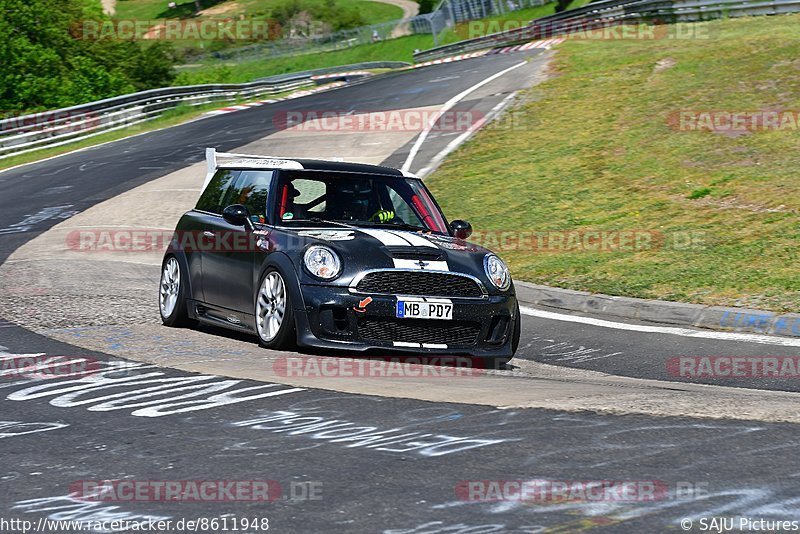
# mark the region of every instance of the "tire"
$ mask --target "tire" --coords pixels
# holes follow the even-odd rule
[[[275,350],[288,350],[296,347],[296,330],[290,292],[287,286],[284,276],[277,269],[271,268],[265,272],[260,281],[255,294],[255,324],[260,346]]]
[[[159,309],[163,324],[170,327],[191,327],[196,325],[196,321],[189,319],[187,305],[187,290],[186,286],[187,274],[181,264],[173,254],[165,257],[162,266],[162,271],[159,286]]]

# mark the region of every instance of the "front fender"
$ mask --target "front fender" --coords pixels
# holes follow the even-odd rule
[[[273,268],[280,272],[286,282],[292,303],[292,308],[296,311],[305,311],[305,305],[298,276],[293,263],[289,257],[284,252],[275,252],[267,257],[260,268],[257,280],[257,284],[262,280],[267,270]],[[257,290],[254,295],[254,299],[257,298]],[[255,305],[255,299],[253,304]]]
[[[290,296],[294,313],[295,328],[297,333],[297,341],[300,346],[306,346],[303,340],[310,330],[309,319],[298,276],[292,260],[284,253],[280,252],[274,252],[267,257],[260,268],[257,283],[262,280],[267,270],[272,268],[280,272],[286,283]],[[256,300],[258,291],[256,291],[254,297]]]

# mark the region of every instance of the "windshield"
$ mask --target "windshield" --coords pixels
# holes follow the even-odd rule
[[[324,173],[290,172],[282,174],[278,184],[275,220],[285,223],[316,221],[337,222],[358,226],[391,226],[447,234],[447,229],[444,218],[426,190],[417,180],[394,177]]]

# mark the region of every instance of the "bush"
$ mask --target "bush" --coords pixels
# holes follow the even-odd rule
[[[557,0],[557,4],[555,8],[555,12],[558,13],[565,11],[569,6],[571,2],[571,0]]]
[[[366,25],[366,21],[356,7],[338,4],[335,0],[326,0],[322,2],[303,0],[287,0],[273,8],[271,15],[284,29],[289,27],[293,19],[299,15],[303,14],[313,20],[322,21],[334,31]]]
[[[418,2],[420,7],[419,13],[424,14],[432,12],[437,5],[437,0],[421,0]]]

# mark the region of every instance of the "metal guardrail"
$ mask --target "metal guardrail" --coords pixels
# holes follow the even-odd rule
[[[532,40],[552,37],[569,33],[570,28],[590,28],[592,24],[600,24],[655,21],[662,22],[689,22],[710,20],[719,18],[793,13],[800,12],[800,0],[603,0],[570,10],[533,20],[528,26],[504,32],[500,32],[422,51],[414,54],[414,60],[418,62],[495,47],[513,45]]]
[[[398,68],[410,65],[403,62],[369,62],[274,76],[243,84],[217,84],[161,88],[120,96],[62,109],[0,120],[0,159],[46,148],[56,147],[155,119],[167,111],[181,105],[194,107],[216,102],[222,103],[254,98],[312,86],[316,83],[312,77],[333,73],[359,69]]]

